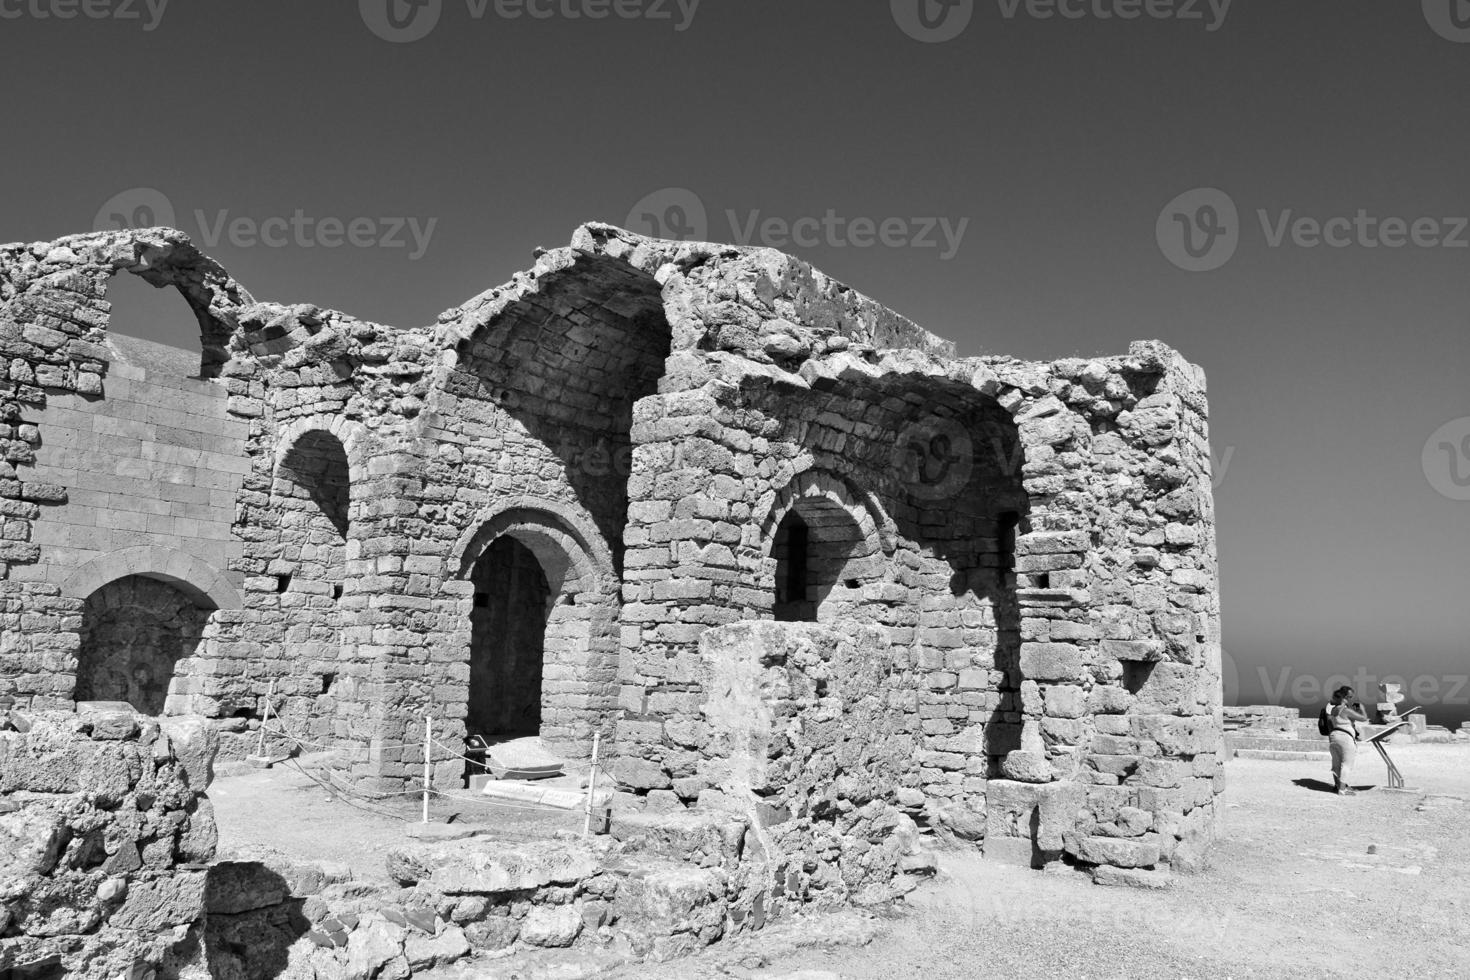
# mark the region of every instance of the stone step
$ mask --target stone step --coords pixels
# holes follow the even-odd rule
[[[1327,739],[1319,737],[1295,739],[1266,738],[1227,736],[1227,743],[1237,750],[1288,751],[1328,751],[1329,743]]]
[[[1324,751],[1320,752],[1306,751],[1273,751],[1253,749],[1244,749],[1236,751],[1237,758],[1277,761],[1304,761],[1325,762],[1330,761],[1330,753]]]

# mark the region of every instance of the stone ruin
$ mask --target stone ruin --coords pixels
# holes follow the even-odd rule
[[[1200,865],[1214,836],[1223,754],[1218,588],[1204,373],[1161,342],[1134,342],[1126,355],[1037,363],[1001,356],[958,357],[953,344],[777,250],[655,240],[593,223],[510,281],[415,329],[389,328],[316,306],[261,303],[174,229],[98,233],[0,248],[0,698],[40,715],[91,702],[126,702],[144,716],[140,746],[173,717],[205,718],[225,759],[252,752],[266,705],[299,743],[336,749],[344,778],[368,792],[413,789],[425,765],[419,737],[427,714],[446,743],[534,735],[566,759],[586,759],[598,734],[630,808],[672,820],[735,821],[741,882],[731,886],[723,921],[738,924],[790,904],[875,900],[903,892],[902,872],[920,866],[914,834],[1037,868],[1065,860],[1107,883],[1147,885]],[[200,324],[199,358],[109,332],[109,282],[126,273],[178,293]],[[464,762],[448,750],[430,760],[437,782],[461,784]],[[0,934],[8,949],[26,927],[12,912]]]

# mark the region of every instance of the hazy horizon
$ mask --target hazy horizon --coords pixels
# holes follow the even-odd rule
[[[1333,675],[1396,676],[1434,696],[1434,721],[1470,718],[1470,604],[1462,600],[1470,575],[1470,202],[1463,169],[1470,140],[1454,98],[1470,79],[1470,32],[1451,17],[1453,0],[1347,10],[1340,3],[1198,3],[1150,6],[1179,15],[1125,19],[1126,0],[1078,4],[905,0],[888,3],[620,0],[621,15],[593,18],[603,0],[362,0],[358,5],[128,3],[139,19],[36,16],[58,0],[37,0],[0,19],[0,56],[21,96],[10,101],[0,241],[39,241],[162,212],[261,300],[316,303],[394,326],[417,326],[532,264],[532,248],[562,246],[584,220],[779,246],[958,344],[962,354],[1008,354],[1032,360],[1126,352],[1131,340],[1161,338],[1209,374],[1225,640],[1246,703],[1323,687]],[[168,320],[132,328],[178,346],[198,343],[189,312],[178,302]]]

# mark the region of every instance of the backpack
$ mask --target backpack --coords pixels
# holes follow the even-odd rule
[[[1324,707],[1319,714],[1318,723],[1319,734],[1323,736],[1330,736],[1334,730],[1334,723],[1330,713],[1330,707]]]

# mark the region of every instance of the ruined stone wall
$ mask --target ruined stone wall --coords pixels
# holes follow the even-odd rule
[[[227,330],[221,321],[245,294],[221,271],[178,236],[134,240],[128,235],[97,235],[48,244],[0,247],[0,574],[0,694],[28,698],[39,707],[60,706],[73,696],[85,612],[81,601],[112,580],[144,572],[185,586],[200,609],[238,607],[238,579],[227,568],[239,551],[229,532],[239,480],[243,426],[226,413],[222,391],[185,375],[218,371]],[[201,319],[203,355],[186,368],[159,357],[156,345],[107,340],[108,282],[116,274],[138,274],[155,285],[176,287]]]
[[[625,653],[624,672],[639,706],[639,724],[624,735],[690,731],[697,738],[701,688],[680,667],[708,624],[771,617],[779,583],[776,535],[784,516],[815,502],[836,511],[859,544],[816,611],[819,621],[879,623],[906,668],[923,670],[923,754],[911,785],[927,789],[926,799],[982,801],[991,760],[1020,727],[1013,679],[1019,636],[1013,580],[1002,547],[1002,514],[1024,515],[1015,432],[993,401],[972,390],[973,401],[939,381],[922,398],[923,383],[898,375],[882,383],[846,384],[838,390],[729,390],[726,403],[715,403],[710,391],[645,402],[647,450],[656,479],[635,485],[652,499],[635,502],[634,518],[642,524],[628,539],[650,543],[626,575],[625,637],[640,626]],[[654,790],[672,787],[689,800],[702,789],[690,770],[688,735],[650,751],[667,768],[663,775],[639,763],[632,738],[622,743],[625,771]],[[699,436],[684,438],[680,431],[688,418],[699,418]],[[688,413],[657,418],[657,406],[679,412],[684,403]],[[690,542],[671,550],[666,538],[676,534]],[[680,456],[699,464],[680,470]],[[728,542],[698,548],[694,541]],[[707,487],[694,494],[683,482]]]
[[[116,558],[95,586],[134,575],[169,581],[212,609],[197,651],[176,673],[167,710],[206,714],[244,745],[274,684],[272,708],[306,747],[348,746],[352,775],[397,790],[419,773],[423,716],[432,715],[444,744],[435,772],[455,779],[477,657],[495,656],[475,610],[493,608],[504,582],[481,559],[507,537],[531,553],[547,581],[542,671],[514,679],[527,696],[540,683],[540,734],[568,756],[586,755],[594,732],[612,737],[624,783],[655,802],[694,803],[710,785],[699,754],[709,735],[698,645],[711,627],[775,618],[868,624],[882,631],[897,668],[917,677],[915,755],[891,802],[950,835],[1020,859],[1159,866],[1208,837],[1218,780],[1219,628],[1203,375],[1162,344],[1136,344],[1126,356],[1039,364],[1001,357],[955,358],[953,346],[797,260],[772,250],[653,241],[594,224],[509,283],[444,314],[432,329],[396,330],[311,306],[257,304],[175,232],[82,236],[48,246],[6,246],[0,286],[6,377],[0,384],[0,653],[7,690],[64,702],[86,615],[82,600],[44,571],[43,549],[75,541],[45,524],[47,512],[76,515],[64,486],[40,481],[45,459],[107,401],[106,277],[124,270],[179,289],[201,320],[201,404],[244,443],[225,476],[239,482],[226,543],[213,488],[207,517],[174,514],[175,547],[145,567]],[[226,554],[184,548],[188,521]],[[790,571],[803,534],[811,560]]]
[[[214,856],[216,833],[207,790],[217,738],[212,727],[198,718],[140,719],[128,712],[16,714],[25,731],[0,730],[0,972],[34,977],[111,978],[148,974],[173,975],[202,957],[200,921],[204,905],[206,865]]]
[[[696,771],[708,788],[700,792],[703,809],[727,809],[745,817],[751,829],[744,860],[761,865],[771,911],[806,905],[870,904],[890,899],[913,885],[903,872],[925,868],[915,824],[896,803],[900,787],[910,785],[921,725],[917,671],[896,658],[902,648],[891,645],[880,628],[806,624],[742,623],[706,631],[699,644],[700,680],[711,693],[700,714],[708,732],[697,746]]]

